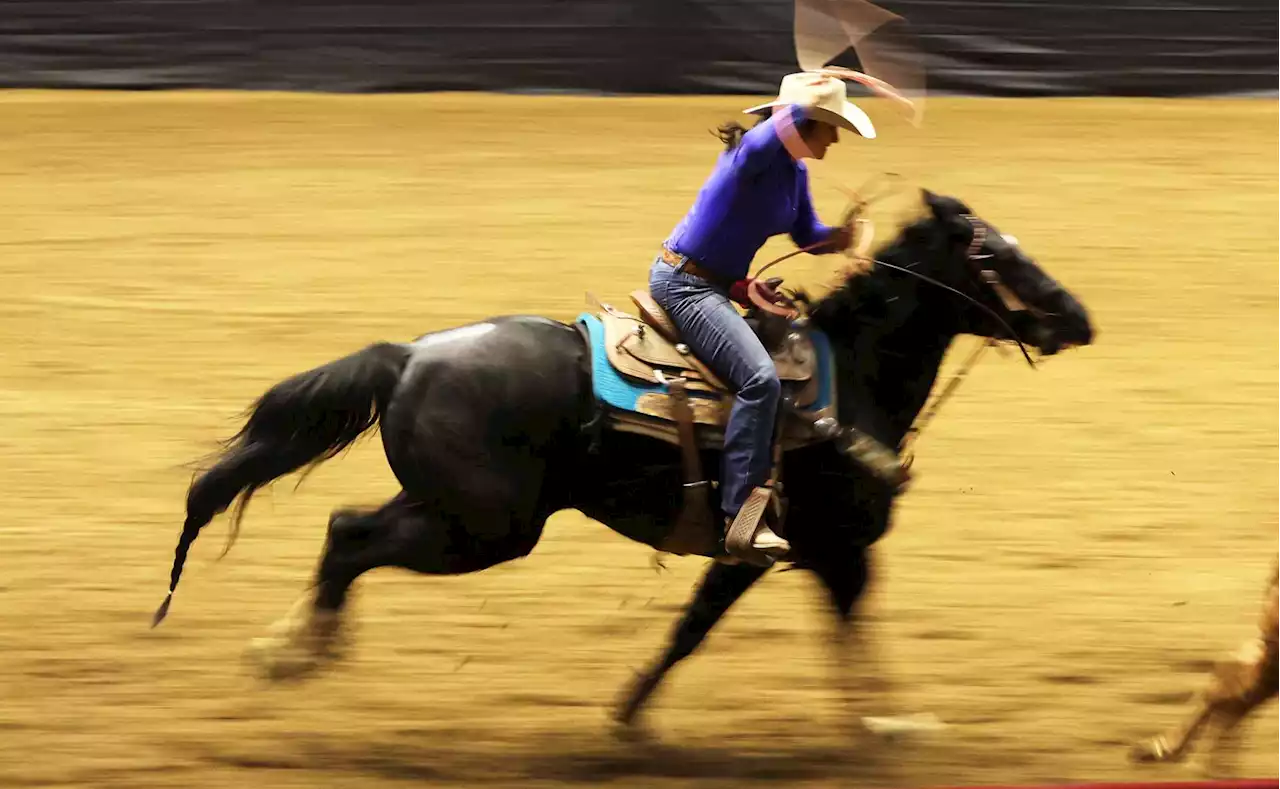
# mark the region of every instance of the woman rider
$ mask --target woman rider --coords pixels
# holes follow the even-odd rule
[[[693,353],[732,389],[736,397],[726,426],[720,492],[726,530],[754,488],[767,481],[771,464],[771,447],[782,385],[771,357],[730,299],[746,304],[747,275],[752,258],[769,238],[786,232],[802,248],[821,242],[815,253],[845,251],[852,242],[851,229],[830,227],[820,222],[813,209],[804,158],[822,159],[843,128],[870,140],[876,129],[863,111],[847,100],[845,84],[840,78],[805,72],[784,77],[777,100],[744,111],[749,114],[772,112],[748,132],[734,122],[719,128],[725,149],[689,211],[667,239],[650,272],[650,294],[669,315]],[[787,553],[789,544],[764,523],[753,538],[753,549],[775,556]]]

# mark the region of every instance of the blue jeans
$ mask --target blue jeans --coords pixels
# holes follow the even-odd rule
[[[736,396],[726,427],[720,489],[722,510],[729,517],[735,516],[754,487],[763,484],[769,476],[773,434],[781,392],[781,385],[772,359],[725,291],[698,277],[677,270],[658,257],[651,267],[649,288],[653,298],[668,314],[692,352],[732,389]]]

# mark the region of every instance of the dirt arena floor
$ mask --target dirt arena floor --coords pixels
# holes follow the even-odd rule
[[[1012,355],[987,357],[919,443],[918,481],[878,551],[884,578],[870,603],[878,664],[866,663],[866,714],[933,712],[948,729],[854,748],[831,686],[830,619],[803,572],[769,575],[657,697],[649,720],[660,740],[641,746],[611,739],[606,713],[631,671],[657,651],[705,562],[674,557],[657,573],[650,552],[569,511],[556,516],[531,557],[470,578],[432,579],[389,570],[367,576],[355,601],[356,651],[331,673],[299,686],[260,686],[242,667],[242,648],[296,598],[312,570],[330,508],[379,502],[395,490],[376,439],[322,468],[296,490],[288,479],[254,502],[238,544],[221,563],[225,519],[205,530],[165,625],[147,627],[165,589],[191,464],[236,429],[242,409],[273,382],[380,338],[402,339],[498,313],[529,312],[569,320],[585,308],[586,290],[617,304],[642,283],[656,247],[690,202],[718,149],[708,130],[747,102],[736,98],[306,97],[276,95],[11,93],[0,98],[0,481],[0,786],[82,787],[701,786],[904,786],[1195,777],[1186,767],[1133,767],[1124,756],[1129,741],[1177,719],[1208,664],[1254,632],[1264,580],[1277,550],[1277,103],[1273,100],[935,100],[920,131],[873,107],[883,138],[845,141],[813,169],[817,208],[830,219],[843,205],[837,186],[893,169],[913,183],[956,195],[1021,242],[1093,311],[1099,342],[1030,370]],[[1246,733],[1239,774],[1276,776],[1277,714],[1272,704]],[[785,273],[814,287],[829,280],[832,259],[801,258]],[[916,209],[910,195],[876,208],[882,223],[900,221]],[[976,342],[962,337],[948,367]]]

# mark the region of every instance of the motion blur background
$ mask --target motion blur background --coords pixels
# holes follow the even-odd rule
[[[887,170],[970,203],[1082,298],[1099,327],[1098,343],[1028,370],[1012,356],[983,362],[918,445],[918,479],[877,552],[882,577],[867,605],[877,662],[865,667],[866,712],[934,712],[947,730],[853,749],[831,687],[827,613],[805,573],[775,574],[750,593],[656,699],[651,721],[662,742],[639,747],[610,740],[604,720],[615,692],[663,642],[704,562],[672,558],[656,573],[650,552],[569,511],[556,516],[532,556],[473,577],[437,580],[386,569],[367,576],[354,603],[355,654],[307,686],[260,687],[238,664],[245,641],[282,612],[307,583],[331,508],[380,502],[395,489],[376,440],[253,503],[236,549],[219,564],[222,520],[206,531],[165,627],[147,629],[165,586],[191,464],[235,430],[244,407],[275,381],[379,339],[400,339],[505,312],[573,319],[589,291],[621,304],[697,191],[719,148],[708,130],[773,93],[794,64],[791,2],[200,1],[26,2],[0,5],[0,250],[0,485],[0,786],[139,787],[501,785],[897,786],[1187,778],[1184,768],[1128,765],[1127,742],[1177,720],[1210,662],[1252,634],[1277,532],[1277,14],[1274,2],[884,2],[908,21],[922,47],[930,93],[923,127],[908,126],[877,100],[860,100],[881,128],[877,141],[846,139],[812,169],[818,211],[833,219],[845,200],[838,188]],[[1240,774],[1277,775],[1274,705],[1247,731]],[[819,291],[833,277],[830,259],[801,258],[782,274]],[[917,210],[911,194],[875,207],[882,236]]]

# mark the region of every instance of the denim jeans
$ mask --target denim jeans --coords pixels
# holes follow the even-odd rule
[[[726,516],[735,517],[752,489],[768,480],[771,463],[770,453],[781,388],[775,365],[760,341],[724,291],[701,278],[679,271],[659,258],[652,265],[650,273],[650,292],[654,299],[668,314],[692,352],[732,389],[736,396],[726,427],[720,488],[722,510]]]

